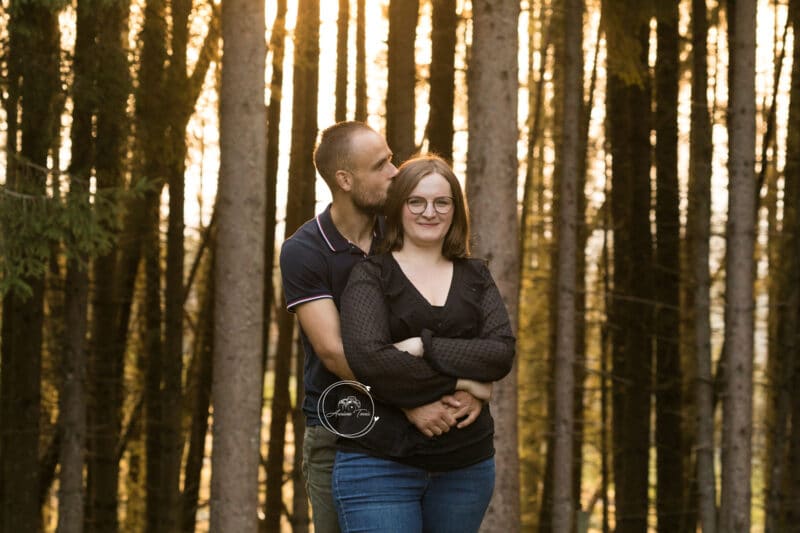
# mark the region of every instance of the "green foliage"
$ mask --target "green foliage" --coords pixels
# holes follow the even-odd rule
[[[6,185],[0,185],[0,297],[11,291],[24,298],[30,296],[30,288],[26,280],[44,276],[50,260],[59,243],[67,258],[77,260],[83,264],[90,258],[107,253],[112,249],[120,228],[121,206],[126,197],[143,194],[149,185],[142,179],[129,190],[107,189],[83,196],[71,194],[49,196],[23,194],[12,190]]]

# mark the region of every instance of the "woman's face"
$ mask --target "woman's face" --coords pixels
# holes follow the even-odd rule
[[[405,242],[409,242],[419,246],[441,245],[452,223],[454,212],[453,194],[449,182],[437,172],[423,177],[409,195],[402,208],[402,222]]]

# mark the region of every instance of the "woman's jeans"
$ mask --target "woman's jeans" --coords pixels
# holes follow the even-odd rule
[[[477,532],[492,495],[494,485],[495,467],[494,458],[457,470],[445,472],[432,472],[364,454],[338,451],[335,460],[332,483],[340,527],[343,532],[415,533],[419,532],[442,533],[460,533]]]

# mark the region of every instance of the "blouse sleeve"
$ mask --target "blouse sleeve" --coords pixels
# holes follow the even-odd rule
[[[485,287],[480,302],[482,321],[479,336],[474,338],[454,338],[434,337],[430,330],[423,330],[422,337],[424,348],[424,357],[434,369],[446,375],[486,382],[497,381],[509,373],[512,367],[515,350],[515,338],[512,332],[508,314],[498,289],[487,267],[481,263],[479,269]]]
[[[388,317],[388,310],[380,284],[380,266],[365,260],[353,268],[341,301],[341,328],[346,359],[356,378],[371,389],[378,398],[397,407],[415,407],[436,401],[444,395],[454,393],[456,378],[439,373],[423,358],[413,356],[394,347],[391,339]]]

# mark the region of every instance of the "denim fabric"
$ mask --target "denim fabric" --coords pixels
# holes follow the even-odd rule
[[[365,532],[398,533],[469,533],[478,531],[493,492],[495,471],[494,457],[468,467],[444,472],[431,472],[404,464],[363,454],[338,451],[336,457],[333,476],[333,491],[341,530],[346,533]]]
[[[302,468],[311,505],[315,533],[339,533],[337,514],[333,499],[331,488],[331,478],[336,450],[336,436],[320,425],[306,427],[304,435]]]

